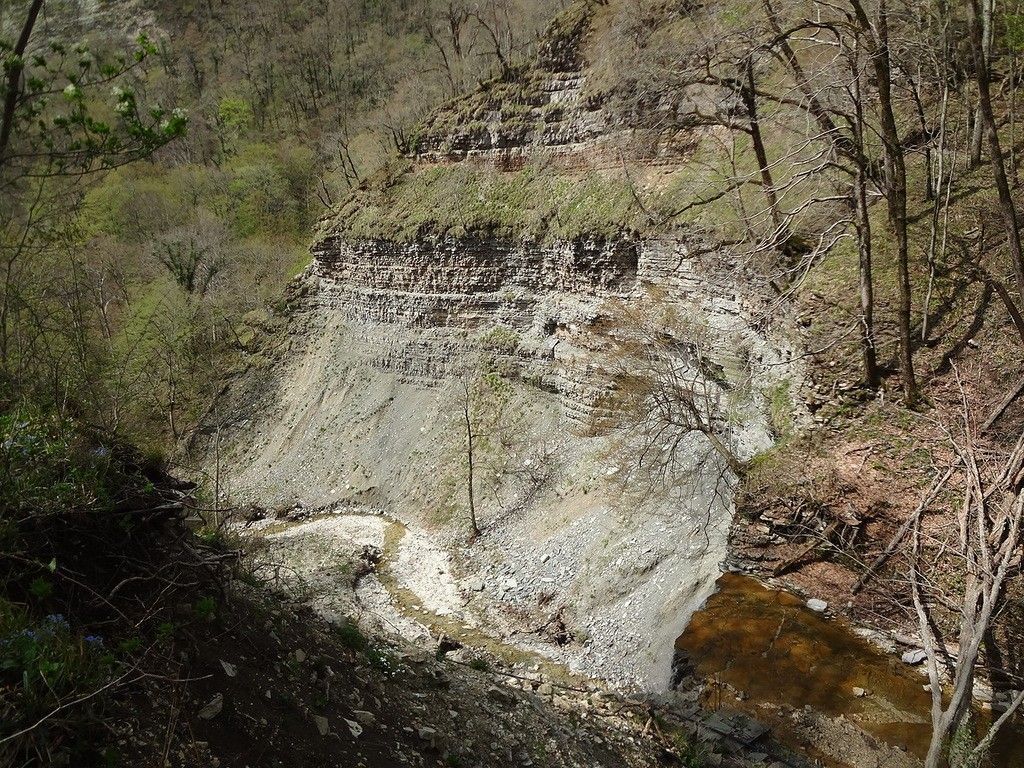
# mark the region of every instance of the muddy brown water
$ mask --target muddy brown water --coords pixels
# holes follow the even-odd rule
[[[923,758],[930,738],[930,696],[923,688],[927,678],[854,633],[846,622],[825,617],[806,608],[803,600],[788,592],[767,588],[752,578],[727,573],[719,579],[718,590],[692,618],[685,632],[676,640],[676,648],[687,656],[699,675],[709,681],[727,684],[747,695],[743,702],[729,701],[773,726],[780,740],[787,741],[783,719],[778,716],[778,706],[811,707],[830,716],[843,715],[883,742],[904,748]],[[1019,724],[1002,734],[992,756],[992,765],[1004,768],[1024,766],[1024,727]],[[861,698],[854,694],[854,687],[865,689],[870,694]]]

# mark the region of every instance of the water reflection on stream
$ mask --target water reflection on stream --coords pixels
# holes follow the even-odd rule
[[[770,725],[775,725],[778,737],[785,738],[784,725],[765,713],[772,708],[763,705],[802,707],[806,705],[831,716],[843,715],[883,742],[904,747],[922,758],[928,746],[930,696],[923,688],[927,678],[858,636],[842,621],[826,618],[806,608],[803,601],[790,593],[769,589],[750,578],[726,573],[719,581],[719,589],[695,615],[675,646],[686,654],[700,676],[728,684],[747,695],[745,702],[729,702],[730,706],[743,708]],[[992,762],[996,767],[1024,766],[1024,742],[1019,728],[1002,735]],[[869,695],[857,697],[853,688],[865,689]]]

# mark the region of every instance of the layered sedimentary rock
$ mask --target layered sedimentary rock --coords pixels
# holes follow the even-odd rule
[[[486,162],[509,171],[531,161],[544,160],[568,168],[621,166],[626,158],[653,166],[683,164],[700,137],[738,108],[736,94],[726,89],[700,83],[651,84],[640,80],[641,74],[620,77],[610,91],[589,87],[590,75],[583,52],[592,31],[594,4],[577,3],[550,27],[533,64],[509,72],[473,93],[453,101],[437,110],[427,121],[411,146],[410,157],[426,162]]]
[[[626,236],[616,239],[591,239],[545,244],[484,238],[433,237],[411,242],[375,240],[350,242],[337,235],[326,235],[314,245],[314,262],[306,279],[316,284],[316,312],[330,313],[362,329],[353,344],[374,367],[430,386],[463,369],[474,347],[486,346],[488,332],[506,331],[489,350],[518,364],[522,377],[567,396],[566,409],[577,417],[587,414],[609,384],[610,343],[628,334],[616,315],[656,293],[662,306],[673,306],[693,320],[709,327],[724,342],[714,353],[719,365],[735,371],[742,350],[758,359],[777,358],[779,352],[752,327],[751,320],[759,305],[752,294],[743,296],[741,271],[729,269],[727,254],[706,252],[695,257],[685,239],[671,237],[645,240]]]
[[[410,327],[455,326],[466,328],[482,327],[501,319],[518,328],[532,323],[537,305],[545,295],[557,292],[584,297],[628,296],[636,286],[640,245],[633,240],[589,240],[543,246],[534,243],[479,239],[430,238],[410,243],[380,241],[346,242],[338,237],[327,237],[314,246],[314,271],[353,319],[377,322],[400,322]]]
[[[782,320],[768,313],[761,290],[734,255],[713,243],[713,233],[639,234],[594,224],[604,234],[561,239],[517,234],[514,227],[425,226],[393,238],[353,235],[344,218],[359,214],[359,195],[317,237],[312,265],[296,282],[286,343],[277,344],[270,366],[236,381],[222,429],[223,486],[236,502],[356,506],[381,510],[430,533],[456,552],[463,571],[482,574],[486,596],[468,609],[502,633],[530,634],[549,609],[559,611],[576,639],[558,653],[582,670],[655,688],[667,685],[673,640],[720,573],[732,511],[732,465],[701,431],[672,426],[680,440],[640,439],[628,430],[606,427],[615,388],[649,338],[662,344],[667,376],[688,380],[720,442],[741,461],[772,444],[768,402],[800,377]],[[563,158],[555,172],[571,173],[575,162],[591,166],[635,148],[629,129],[611,129],[607,113],[584,98],[585,68],[576,46],[586,27],[570,18],[560,43],[543,49],[539,63],[516,80],[492,84],[473,97],[439,112],[421,135],[416,164],[470,160],[493,163],[496,173],[536,156]],[[476,434],[474,487],[477,519],[485,534],[467,549],[467,431]],[[633,157],[648,158],[665,147],[648,141]],[[672,461],[649,462],[664,452]],[[380,203],[373,216],[388,216]]]
[[[463,572],[483,574],[486,588],[467,609],[498,632],[523,632],[508,616],[542,625],[534,611],[562,610],[573,634],[588,638],[559,650],[562,657],[585,672],[655,688],[667,685],[673,640],[718,577],[732,513],[728,468],[700,433],[688,436],[674,466],[647,471],[628,435],[598,430],[593,414],[621,371],[620,342],[632,332],[623,318],[648,313],[686,319],[664,332],[699,327],[705,366],[697,370],[683,350],[674,364],[714,396],[710,420],[741,459],[771,445],[766,393],[798,373],[784,338],[763,321],[759,295],[727,253],[678,237],[612,239],[542,244],[475,238],[433,238],[412,242],[346,241],[328,233],[315,247],[315,262],[299,282],[290,343],[254,398],[241,398],[224,433],[225,484],[235,502],[250,500],[267,506],[344,504],[384,510],[457,549]],[[512,393],[500,406],[512,420],[488,422],[488,444],[478,445],[477,516],[485,533],[470,550],[460,548],[466,534],[464,384],[482,353],[500,360]],[[678,335],[680,351],[691,340]]]

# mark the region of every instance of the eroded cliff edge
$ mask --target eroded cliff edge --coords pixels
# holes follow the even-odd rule
[[[580,95],[587,75],[584,55],[542,58],[512,82],[491,83],[474,97],[481,106],[463,115],[441,110],[400,173],[357,190],[324,225],[313,247],[313,263],[294,284],[282,343],[234,383],[217,417],[222,494],[263,507],[384,513],[431,539],[435,578],[414,577],[420,552],[410,550],[409,587],[432,610],[562,661],[589,675],[656,689],[668,686],[673,641],[721,573],[733,511],[734,466],[772,445],[777,410],[793,410],[788,393],[800,385],[802,373],[784,303],[709,231],[661,231],[640,224],[628,171],[614,169],[608,147],[645,147],[643,163],[657,146],[660,165],[687,162],[645,128],[605,114]],[[473,491],[480,536],[470,535],[468,435],[475,439]],[[509,130],[510,114],[519,126],[548,121],[554,102],[565,130]],[[563,43],[585,50],[586,24],[572,24]],[[330,591],[330,573],[311,574],[321,591]],[[686,407],[658,405],[683,393]]]

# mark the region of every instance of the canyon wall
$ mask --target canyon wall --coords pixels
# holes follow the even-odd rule
[[[711,590],[723,558],[732,512],[730,471],[700,432],[684,435],[684,446],[671,465],[645,466],[634,434],[601,422],[623,366],[622,343],[651,321],[685,347],[699,330],[705,358],[702,369],[689,372],[714,398],[712,420],[741,460],[773,442],[767,403],[771,393],[800,375],[785,335],[762,317],[765,307],[728,254],[677,238],[600,240],[544,244],[478,239],[433,238],[412,242],[349,242],[329,234],[316,243],[314,263],[296,283],[287,344],[267,372],[238,385],[231,423],[224,430],[225,487],[233,499],[269,506],[342,507],[380,510],[432,535],[452,552],[465,578],[483,578],[481,594],[466,590],[469,605],[512,634],[523,630],[501,606],[524,618],[559,607],[578,641],[559,651],[586,672],[654,687],[667,684],[672,642],[690,613]],[[477,508],[483,535],[468,547],[463,381],[479,375],[481,358],[508,383],[500,418],[486,421],[503,434],[477,440]],[[489,403],[481,402],[473,418],[488,420]],[[679,370],[693,364],[680,352]]]
[[[692,612],[712,590],[726,555],[736,465],[772,445],[780,411],[792,419],[789,391],[801,385],[801,370],[784,309],[711,232],[647,233],[586,221],[598,234],[564,238],[519,233],[504,225],[467,231],[460,221],[429,222],[406,237],[357,235],[350,226],[364,199],[375,200],[371,224],[388,223],[388,198],[368,188],[358,190],[323,226],[313,246],[313,263],[293,285],[285,333],[271,339],[227,393],[219,432],[224,488],[233,503],[380,511],[433,538],[451,557],[465,600],[450,611],[598,676],[657,689],[668,684],[673,642]],[[428,167],[437,175],[458,163],[485,165],[496,175],[540,159],[539,173],[601,175],[610,165],[668,156],[682,164],[686,156],[643,121],[615,117],[585,96],[586,69],[581,49],[589,17],[569,14],[534,65],[441,109],[428,121],[415,147],[412,174],[387,182],[392,190]],[[689,398],[701,429],[674,422],[676,401]],[[472,489],[481,536],[470,537],[468,485]],[[544,627],[563,626],[556,643],[546,643]],[[467,436],[474,437],[474,472],[469,476]],[[494,177],[465,194],[485,195]]]

